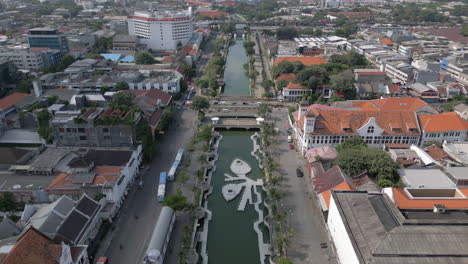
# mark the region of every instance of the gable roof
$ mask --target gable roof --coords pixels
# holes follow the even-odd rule
[[[53,254],[51,254],[51,246],[55,244],[51,239],[40,232],[33,227],[31,227],[22,235],[7,256],[3,259],[2,264],[31,264],[58,263]]]
[[[320,159],[324,159],[331,160],[336,159],[337,155],[337,151],[333,147],[327,146],[322,146],[320,147],[315,147],[308,150],[307,149],[306,156],[306,157],[309,163],[310,162],[316,161],[315,157],[319,155]]]
[[[23,99],[29,96],[30,96],[30,94],[22,93],[14,93],[1,99],[0,100],[0,111],[4,110],[14,105]]]
[[[439,161],[445,158],[448,158],[449,156],[443,149],[435,145],[432,145],[424,149],[434,160]]]
[[[293,73],[285,73],[281,75],[276,78],[277,81],[280,81],[285,80],[290,82],[293,81],[296,77],[297,76]]]
[[[462,119],[459,115],[454,112],[449,112],[447,113],[443,113],[435,115],[420,115],[419,117],[422,128],[424,132],[434,132],[455,131],[463,131],[468,129],[468,121]]]
[[[297,61],[301,62],[305,66],[317,65],[321,64],[328,63],[328,60],[327,60],[322,57],[309,57],[305,56],[307,57],[282,57],[276,60],[275,59],[274,65],[278,65],[280,62],[285,61],[293,62]]]
[[[404,110],[411,111],[415,111],[418,109],[427,105],[427,103],[422,100],[418,98],[410,97],[390,97],[392,98],[376,99],[371,101],[374,107],[380,109],[380,110],[393,111],[400,111]]]
[[[384,130],[384,134],[393,135],[403,134],[406,135],[419,135],[417,119],[413,112],[405,111],[379,111],[357,110],[331,110],[313,109],[312,112],[317,117],[315,120],[315,128],[312,134],[358,134],[358,129],[365,125],[373,117],[378,126]],[[296,121],[302,131],[303,128],[304,118],[302,115],[301,118]],[[345,132],[343,128],[349,128]]]
[[[0,240],[1,240],[15,236],[19,235],[21,233],[21,229],[17,227],[15,223],[7,217],[4,217],[2,221],[0,223]]]
[[[387,38],[383,38],[385,39],[381,39],[380,42],[387,45],[393,45],[394,43],[393,41]]]
[[[96,214],[100,207],[99,203],[85,195],[83,195],[77,203],[73,210],[69,213],[67,217],[62,223],[57,231],[56,237],[64,240],[69,241],[75,244],[78,243],[85,233]]]
[[[306,89],[301,85],[293,82],[289,82],[287,86],[284,88],[289,89]]]

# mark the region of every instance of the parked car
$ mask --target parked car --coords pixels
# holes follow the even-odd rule
[[[296,172],[297,177],[303,177],[304,175],[304,174],[300,168],[298,168],[297,167]]]
[[[289,144],[289,149],[293,150],[294,149],[294,145],[293,144]]]
[[[288,143],[290,143],[292,142],[292,138],[289,134],[287,139],[288,141]]]
[[[140,181],[138,185],[138,188],[141,189],[143,188],[144,181]]]

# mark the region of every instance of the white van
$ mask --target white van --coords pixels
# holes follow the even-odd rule
[[[291,143],[292,142],[292,138],[291,135],[288,135],[288,143]]]

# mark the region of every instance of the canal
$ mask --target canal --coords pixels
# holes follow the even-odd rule
[[[262,178],[262,172],[258,165],[258,161],[250,154],[253,149],[252,132],[227,131],[229,132],[220,132],[222,136],[218,150],[219,155],[216,164],[216,170],[212,173],[211,183],[214,191],[208,196],[208,208],[212,213],[212,218],[209,223],[208,234],[207,249],[209,264],[237,264],[241,263],[256,264],[262,263],[260,259],[259,244],[259,236],[254,229],[254,223],[259,219],[259,214],[255,209],[253,204],[247,203],[244,211],[238,211],[241,198],[246,190],[245,186],[239,195],[231,201],[226,201],[223,196],[222,189],[228,183],[225,179],[225,174],[234,175],[230,168],[232,162],[236,159],[240,159],[245,162],[251,167],[251,172],[246,176],[250,179],[255,181]],[[256,190],[261,191],[260,186],[253,186],[252,193]],[[262,228],[264,237],[269,235]],[[253,195],[254,202],[257,202],[257,196]]]
[[[244,65],[248,63],[248,57],[246,53],[245,49],[243,45],[243,40],[235,40],[235,43],[229,47],[226,62],[224,76],[224,80],[225,86],[222,94],[229,95],[250,95],[249,86],[249,81],[246,69],[245,70]]]

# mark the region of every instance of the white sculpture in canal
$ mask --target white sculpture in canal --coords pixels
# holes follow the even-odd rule
[[[236,158],[231,164],[230,169],[236,176],[232,176],[225,172],[225,180],[229,182],[232,181],[239,181],[243,180],[243,182],[235,183],[230,183],[222,187],[222,192],[223,196],[226,201],[230,201],[239,195],[245,186],[245,189],[238,207],[238,211],[244,211],[247,203],[254,204],[252,197],[252,187],[259,186],[263,185],[263,179],[258,179],[255,181],[247,177],[247,174],[251,172],[251,167],[244,161],[240,159]]]

